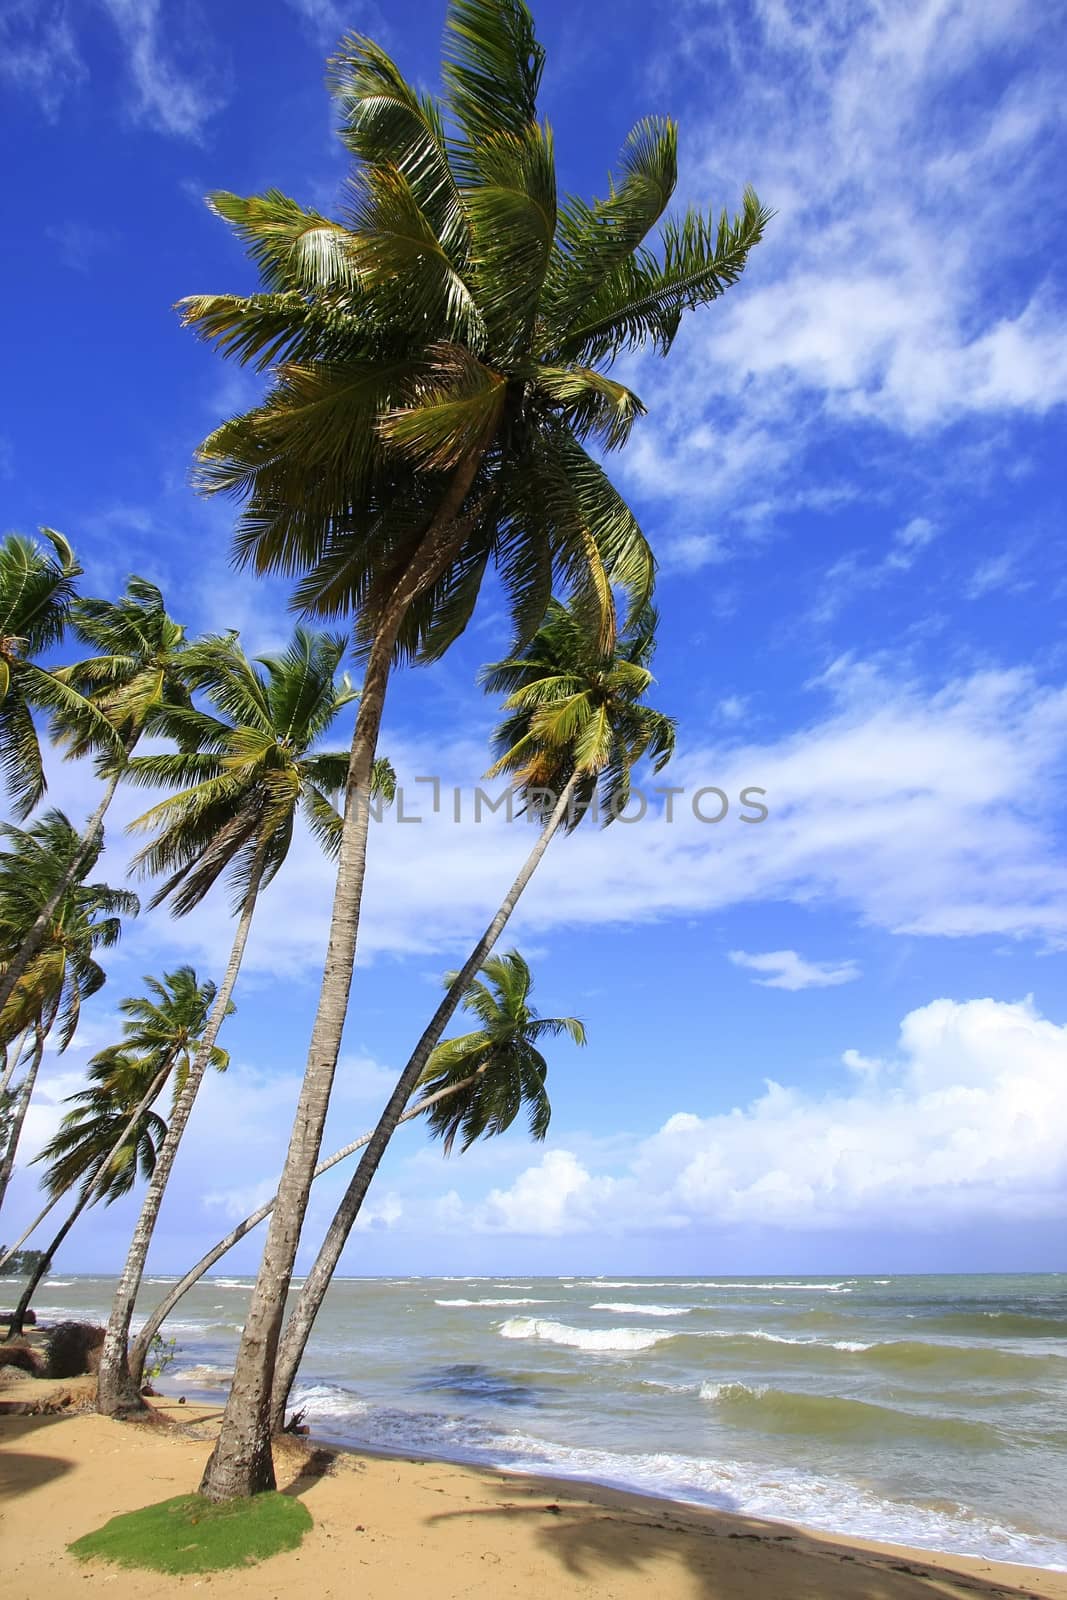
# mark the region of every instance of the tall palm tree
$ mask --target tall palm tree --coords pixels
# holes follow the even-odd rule
[[[578,1043],[584,1042],[584,1031],[576,1019],[538,1019],[528,1006],[523,1012],[516,1006],[513,1026],[508,1025],[503,1011],[493,1019],[498,1025],[491,1041],[486,1029],[437,1045],[424,1070],[421,1097],[401,1114],[400,1123],[422,1116],[431,1117],[431,1137],[445,1138],[447,1154],[461,1125],[464,1133],[463,1150],[478,1137],[504,1132],[525,1103],[529,1109],[532,1136],[541,1140],[547,1132],[551,1111],[545,1084],[548,1063],[533,1051],[532,1040],[544,1032],[569,1031]],[[155,1335],[183,1296],[237,1243],[272,1212],[274,1199],[259,1207],[233,1229],[175,1283],[146,1320],[131,1346],[130,1370],[140,1381]],[[367,1132],[337,1151],[315,1168],[316,1179],[367,1144],[373,1135]],[[448,974],[444,982],[451,987],[457,974]],[[519,961],[519,956],[503,957],[504,962]],[[524,1024],[529,1023],[532,1030],[527,1036]]]
[[[669,349],[685,312],[718,297],[739,278],[768,218],[750,190],[736,219],[689,213],[663,223],[658,255],[643,242],[665,215],[676,180],[676,128],[667,120],[647,119],[631,133],[607,199],[558,201],[551,131],[535,115],[544,57],[524,0],[450,0],[444,100],[418,95],[379,46],[352,36],[331,65],[343,140],[356,159],[351,206],[340,222],[306,210],[276,191],[250,199],[218,194],[212,202],[245,242],[262,275],[262,295],[196,297],[183,303],[184,320],[225,353],[261,367],[278,362],[265,403],[225,424],[201,447],[203,486],[245,497],[237,554],[258,570],[299,572],[298,604],[323,616],[354,612],[367,663],[347,772],[345,822],[322,988],[288,1152],[219,1438],[200,1487],[219,1500],[274,1485],[268,1430],[269,1394],[283,1311],[332,1086],[352,979],[365,868],[371,775],[391,667],[398,657],[439,654],[467,625],[489,560],[498,563],[523,641],[536,631],[554,580],[580,598],[607,646],[613,621],[611,585],[624,585],[639,604],[650,591],[654,564],[637,522],[586,445],[621,446],[644,407],[604,369],[626,348]]]
[[[99,852],[104,821],[130,755],[143,734],[153,731],[156,718],[171,703],[188,704],[188,693],[180,676],[181,658],[185,648],[185,631],[168,616],[158,587],[141,578],[130,577],[125,594],[116,602],[86,598],[75,599],[69,608],[69,626],[81,642],[91,644],[100,654],[50,674],[60,698],[50,701],[53,733],[71,759],[95,754],[98,775],[104,780],[103,790],[62,873],[0,979],[0,1010],[47,934],[48,920],[65,889],[84,875]]]
[[[504,718],[492,741],[498,758],[489,775],[509,773],[527,808],[543,818],[541,833],[500,907],[460,970],[451,976],[446,994],[411,1055],[337,1209],[312,1273],[308,1274],[283,1335],[277,1364],[272,1419],[280,1427],[287,1395],[330,1280],[386,1148],[446,1026],[495,945],[557,830],[574,828],[598,800],[606,825],[622,814],[630,792],[630,770],[644,756],[660,771],[674,750],[674,721],[642,702],[654,681],[648,666],[655,649],[656,615],[651,605],[644,606],[607,649],[589,628],[580,602],[551,602],[543,625],[522,655],[488,668],[482,678],[490,690],[508,691]]]
[[[46,777],[33,711],[77,713],[93,722],[92,712],[78,693],[35,659],[61,642],[76,595],[76,581],[83,571],[65,537],[50,528],[40,530],[51,550],[34,540],[10,533],[0,545],[0,769],[17,818],[25,820],[46,791]],[[96,717],[97,733],[107,738],[105,719]]]
[[[442,1138],[447,1155],[458,1136],[464,1151],[478,1138],[505,1132],[525,1104],[532,1138],[544,1140],[552,1113],[545,1087],[548,1065],[536,1044],[546,1036],[569,1035],[578,1046],[587,1042],[583,1024],[574,1017],[540,1018],[530,1003],[532,980],[529,967],[516,950],[489,958],[481,969],[485,977],[468,983],[462,1004],[479,1019],[477,1030],[439,1044],[425,1066],[422,1082],[433,1100],[425,1113],[432,1137]],[[338,1227],[336,1218],[306,1279],[279,1346],[272,1403],[272,1429],[282,1430],[289,1395],[315,1321],[351,1226],[344,1214]],[[460,974],[453,972],[444,979],[450,989]]]
[[[43,1186],[55,1203],[85,1179],[92,1182],[94,1196],[110,1202],[129,1192],[139,1175],[149,1178],[166,1126],[165,1119],[150,1108],[164,1088],[170,1072],[169,1059],[158,1065],[155,1052],[141,1056],[120,1045],[99,1053],[88,1063],[88,1086],[66,1099],[71,1109],[65,1113],[59,1130],[34,1160],[48,1164]],[[131,1110],[138,1110],[137,1124],[130,1126]]]
[[[209,1018],[217,1001],[216,986],[210,982],[199,983],[192,967],[182,966],[162,979],[146,978],[147,995],[124,1000],[120,1008],[125,1014],[122,1043],[97,1054],[90,1066],[91,1087],[73,1097],[74,1105],[58,1135],[38,1158],[52,1163],[46,1184],[56,1199],[81,1179],[81,1188],[74,1206],[40,1257],[25,1286],[12,1319],[10,1334],[19,1333],[32,1297],[63,1242],[85,1209],[103,1196],[108,1203],[131,1189],[139,1162],[146,1177],[154,1171],[166,1132],[149,1108],[172,1077],[178,1098],[200,1053]],[[229,1064],[226,1051],[212,1049],[211,1064],[221,1071]],[[162,1132],[158,1145],[151,1135]]]
[[[108,1415],[142,1408],[140,1385],[130,1374],[127,1355],[130,1326],[154,1228],[177,1153],[239,973],[259,895],[283,865],[291,845],[298,812],[328,852],[336,854],[342,824],[331,800],[344,786],[345,755],[317,749],[339,713],[356,697],[347,679],[334,680],[345,647],[343,639],[298,628],[286,651],[249,662],[234,635],[207,639],[187,652],[184,668],[187,683],[205,696],[210,709],[173,708],[162,722],[186,748],[167,754],[131,758],[127,774],[133,782],[180,785],[179,792],[155,806],[132,826],[155,831],[155,837],[136,859],[146,870],[166,875],[151,904],[169,900],[179,916],[196,907],[222,875],[228,875],[237,897],[237,923],[229,961],[197,1055],[182,1086],[143,1203],[113,1305],[100,1364],[97,1405]],[[392,773],[387,763],[378,763],[378,788],[391,793]]]
[[[4,1156],[0,1159],[0,1206],[7,1192],[21,1131],[43,1055],[45,1041],[58,1021],[60,1051],[67,1049],[77,1028],[83,1001],[102,987],[106,975],[94,956],[97,949],[112,947],[119,940],[122,916],[135,914],[140,906],[136,895],[99,883],[69,885],[55,904],[47,924],[47,942],[41,944],[14,987],[0,1015],[0,1037],[7,1041],[32,1029],[36,1045],[18,1096]],[[79,837],[63,813],[53,809],[24,830],[11,824],[0,825],[0,839],[6,847],[0,851],[0,964],[19,946],[27,926],[31,925],[42,904],[55,899],[54,884],[80,846]]]
[[[0,1124],[1,1143],[0,1148],[0,1208],[4,1201],[14,1169],[16,1154],[43,1057],[49,1030],[54,1020],[54,1008],[50,1017],[36,1020],[31,1026],[33,1037],[33,1048],[22,1080],[16,1092],[10,1094],[5,1090],[3,1104],[5,1114]],[[2,1259],[8,1259],[6,1250]]]
[[[421,1089],[433,1102],[425,1113],[431,1136],[442,1139],[446,1156],[458,1138],[464,1152],[479,1138],[495,1136],[507,1130],[524,1104],[528,1110],[530,1138],[543,1142],[549,1127],[551,1108],[545,1087],[548,1065],[537,1045],[542,1039],[569,1036],[579,1047],[587,1043],[584,1025],[575,1017],[541,1018],[529,1000],[533,984],[529,966],[517,951],[489,958],[482,969],[483,976],[470,984],[462,1003],[480,1022],[479,1028],[441,1043],[432,1054],[423,1075]],[[444,982],[450,988],[458,973],[449,973]]]

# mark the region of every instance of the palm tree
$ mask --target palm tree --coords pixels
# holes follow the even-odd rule
[[[567,1033],[578,1046],[587,1042],[584,1027],[575,1017],[540,1018],[530,1003],[531,977],[529,967],[517,951],[487,959],[482,969],[485,980],[476,979],[466,987],[462,1004],[480,1020],[477,1030],[438,1045],[426,1065],[421,1082],[433,1099],[425,1113],[432,1137],[443,1138],[446,1156],[459,1135],[464,1152],[479,1137],[496,1135],[509,1128],[523,1105],[527,1106],[531,1138],[544,1140],[552,1113],[545,1088],[547,1062],[536,1046],[541,1038]],[[345,1207],[331,1226],[288,1321],[279,1347],[272,1403],[272,1430],[282,1431],[289,1395],[315,1321],[351,1227]],[[453,971],[444,980],[450,990],[460,976]]]
[[[345,646],[342,638],[298,629],[285,652],[249,662],[234,635],[208,639],[186,652],[185,681],[205,695],[211,710],[174,707],[163,720],[167,730],[187,747],[176,752],[130,759],[127,774],[133,782],[185,785],[132,825],[155,830],[155,837],[136,859],[145,870],[166,875],[151,905],[169,900],[179,916],[196,907],[222,875],[228,875],[237,895],[237,924],[229,961],[196,1058],[180,1091],[145,1197],[113,1304],[99,1370],[98,1405],[108,1415],[142,1408],[139,1383],[130,1376],[127,1350],[130,1326],[154,1228],[177,1152],[235,986],[260,892],[272,880],[288,856],[298,812],[328,852],[336,853],[342,823],[331,800],[344,786],[345,755],[316,749],[341,710],[356,698],[347,678],[334,682]],[[392,773],[387,763],[378,763],[378,788],[391,793]]]
[[[9,1335],[19,1332],[32,1297],[61,1245],[84,1210],[102,1196],[109,1203],[132,1187],[138,1164],[146,1177],[153,1173],[167,1128],[149,1109],[173,1075],[177,1102],[199,1052],[218,993],[212,982],[199,983],[192,967],[182,966],[162,979],[146,978],[147,995],[124,999],[120,1008],[125,1014],[122,1043],[99,1053],[90,1065],[90,1088],[73,1096],[74,1106],[56,1137],[37,1159],[52,1162],[46,1184],[55,1200],[81,1179],[79,1198],[32,1271],[12,1318]],[[229,1061],[225,1051],[212,1049],[211,1064],[224,1071]]]
[[[39,1020],[31,1025],[34,1041],[32,1053],[23,1078],[16,1093],[12,1095],[5,1089],[3,1099],[4,1116],[0,1125],[3,1141],[0,1156],[0,1207],[2,1207],[14,1168],[18,1145],[42,1061],[49,1028],[54,1018],[54,1014],[46,1021]]]
[[[542,832],[497,912],[460,971],[452,975],[446,995],[409,1058],[338,1208],[312,1272],[307,1277],[282,1339],[276,1371],[273,1422],[280,1427],[286,1398],[328,1285],[388,1143],[435,1047],[478,970],[482,968],[557,830],[574,828],[597,800],[607,825],[621,814],[629,797],[631,768],[645,756],[660,770],[674,752],[674,721],[641,702],[654,681],[648,666],[655,649],[656,615],[650,604],[643,607],[607,650],[589,630],[580,602],[566,604],[553,600],[544,623],[523,655],[489,668],[482,676],[487,689],[509,692],[503,721],[493,737],[497,760],[489,774],[509,773],[527,808],[543,817]]]
[[[135,894],[99,883],[69,885],[59,896],[47,923],[47,942],[40,945],[0,1011],[0,1037],[8,1041],[32,1028],[36,1045],[16,1103],[4,1157],[0,1161],[0,1206],[5,1197],[23,1124],[42,1058],[45,1041],[58,1020],[60,1051],[67,1049],[77,1028],[83,1001],[102,987],[106,975],[94,957],[97,949],[113,947],[120,935],[122,915],[135,915],[140,906]],[[25,830],[10,824],[0,825],[0,837],[7,848],[0,852],[0,951],[8,952],[19,947],[25,931],[38,914],[41,904],[56,900],[54,885],[81,844],[65,814],[53,809]]]
[[[103,653],[50,674],[60,698],[50,700],[53,732],[71,759],[96,754],[98,775],[105,780],[102,794],[48,900],[42,907],[0,980],[0,1010],[45,937],[49,918],[65,889],[84,875],[99,852],[104,821],[130,755],[143,733],[152,731],[159,714],[171,703],[188,704],[188,695],[179,673],[185,645],[184,629],[167,615],[159,588],[143,579],[131,576],[125,594],[116,602],[86,598],[74,600],[69,609],[69,626],[78,638]]]
[[[575,1017],[541,1018],[530,1002],[532,979],[528,963],[515,951],[490,958],[481,969],[485,979],[476,979],[468,988],[462,1004],[478,1018],[481,1027],[438,1045],[424,1071],[421,1087],[433,1101],[425,1114],[432,1136],[443,1140],[445,1155],[449,1155],[458,1136],[464,1152],[479,1138],[495,1136],[509,1129],[523,1104],[528,1108],[530,1137],[541,1142],[546,1137],[552,1111],[545,1088],[548,1066],[536,1043],[544,1038],[568,1035],[577,1046],[586,1044],[585,1026]],[[450,972],[444,981],[449,988],[459,974]]]
[[[440,654],[468,623],[490,558],[499,566],[522,641],[536,631],[555,580],[579,598],[608,647],[613,623],[612,585],[624,585],[638,605],[650,592],[654,563],[636,520],[586,446],[620,447],[643,408],[637,396],[605,373],[616,353],[645,345],[667,352],[686,311],[715,299],[739,278],[768,218],[750,190],[735,220],[690,213],[663,224],[659,255],[643,243],[667,211],[676,178],[676,129],[668,120],[647,119],[631,133],[608,198],[557,202],[551,131],[535,119],[543,56],[524,0],[450,0],[444,102],[416,94],[387,55],[367,39],[348,38],[331,67],[344,141],[356,159],[351,208],[340,223],[306,210],[276,191],[248,199],[218,193],[212,203],[247,243],[265,290],[251,297],[199,296],[182,303],[185,321],[225,353],[260,367],[279,362],[265,403],[225,423],[201,448],[203,486],[245,497],[237,554],[257,570],[301,573],[297,602],[318,615],[354,612],[367,663],[347,772],[345,822],[322,988],[288,1152],[220,1434],[201,1488],[219,1500],[273,1486],[268,1424],[270,1385],[285,1301],[330,1096],[352,979],[366,858],[371,774],[390,672],[396,658]]]
[[[516,1007],[513,1027],[509,1027],[503,1007],[494,1021],[500,1023],[491,1039],[485,1028],[458,1040],[443,1041],[431,1055],[423,1074],[424,1095],[401,1115],[400,1123],[425,1115],[431,1117],[431,1137],[444,1137],[448,1154],[460,1124],[464,1132],[463,1150],[476,1138],[505,1131],[524,1102],[529,1108],[532,1137],[543,1139],[549,1125],[550,1105],[544,1085],[547,1065],[530,1042],[540,1033],[568,1030],[578,1043],[584,1042],[584,1031],[576,1019],[538,1019],[527,1005],[523,1011]],[[255,1210],[212,1248],[173,1286],[145,1322],[131,1346],[130,1367],[139,1382],[156,1334],[182,1297],[237,1243],[273,1211],[274,1199]],[[334,1153],[315,1168],[316,1179],[370,1142],[372,1133],[366,1133]],[[522,960],[515,954],[502,958],[505,963]],[[445,981],[451,987],[457,974],[448,974]]]
[[[66,539],[52,529],[40,529],[51,551],[36,541],[12,533],[0,545],[0,769],[17,818],[25,820],[47,789],[39,738],[32,714],[34,710],[50,713],[75,711],[90,715],[80,695],[34,659],[61,642],[76,595],[76,580],[83,571]]]

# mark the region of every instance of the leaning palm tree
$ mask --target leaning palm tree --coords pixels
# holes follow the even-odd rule
[[[43,1058],[47,1038],[54,1019],[54,1009],[51,1015],[37,1019],[31,1026],[33,1046],[22,1080],[14,1092],[4,1091],[3,1104],[5,1115],[0,1124],[2,1131],[2,1144],[0,1148],[0,1208],[3,1204],[14,1169],[18,1147]],[[0,1262],[7,1259],[6,1250]]]
[[[528,1113],[530,1137],[541,1142],[546,1137],[552,1112],[545,1087],[548,1065],[537,1044],[544,1039],[567,1035],[579,1046],[586,1044],[585,1026],[575,1017],[541,1018],[531,1003],[532,977],[527,962],[515,951],[489,959],[464,996],[463,1007],[473,1013],[481,1026],[472,1031],[441,1043],[428,1061],[420,1086],[430,1103],[425,1114],[431,1137],[441,1138],[446,1156],[450,1154],[458,1137],[464,1152],[479,1138],[495,1136],[507,1130],[525,1104]],[[444,981],[449,988],[459,974],[450,972]]]
[[[552,1112],[545,1088],[547,1063],[537,1046],[544,1037],[566,1034],[579,1046],[587,1042],[583,1024],[574,1017],[540,1018],[530,1002],[532,983],[529,967],[516,950],[487,959],[482,969],[483,976],[467,983],[462,1004],[478,1018],[478,1029],[437,1045],[422,1074],[422,1087],[429,1092],[425,1114],[432,1137],[442,1138],[447,1156],[458,1136],[464,1151],[478,1138],[506,1132],[525,1104],[532,1138],[544,1140]],[[288,1399],[317,1314],[340,1256],[332,1226],[305,1283],[279,1346],[272,1406],[273,1431],[282,1431]],[[460,974],[452,972],[444,979],[450,991]],[[335,1233],[348,1236],[347,1216]]]
[[[45,792],[47,781],[33,711],[77,713],[93,723],[92,709],[77,691],[39,663],[38,657],[61,642],[75,599],[76,581],[83,571],[66,539],[52,529],[40,529],[51,550],[36,541],[11,533],[0,543],[0,769],[17,818],[26,818]],[[96,716],[96,733],[107,738],[105,719]]]
[[[263,294],[198,297],[183,302],[184,320],[228,355],[263,367],[278,362],[265,403],[225,423],[201,448],[203,485],[245,497],[236,553],[256,570],[300,573],[297,604],[318,615],[354,614],[367,665],[348,766],[346,812],[324,976],[289,1148],[221,1432],[201,1487],[216,1500],[273,1486],[268,1427],[269,1391],[286,1296],[331,1092],[352,979],[366,860],[371,774],[392,664],[414,652],[438,655],[466,627],[489,561],[499,566],[522,641],[537,629],[554,582],[578,597],[609,645],[612,585],[624,585],[639,604],[650,591],[654,563],[636,520],[587,446],[620,447],[643,408],[637,396],[605,372],[617,353],[646,346],[666,353],[686,312],[714,300],[738,280],[768,218],[751,190],[733,221],[693,212],[663,223],[658,253],[645,242],[667,211],[676,180],[676,128],[669,120],[646,119],[630,135],[607,199],[558,201],[551,130],[537,120],[536,103],[544,59],[524,0],[449,0],[444,99],[418,95],[382,49],[364,38],[347,39],[331,66],[343,140],[356,159],[349,210],[339,222],[309,211],[274,190],[260,197],[212,196],[213,208],[233,224],[260,270]]]
[[[51,1162],[46,1185],[57,1199],[80,1180],[81,1188],[75,1204],[41,1255],[25,1286],[13,1316],[10,1333],[19,1332],[33,1295],[67,1236],[86,1208],[102,1197],[109,1203],[132,1187],[139,1162],[146,1177],[154,1171],[166,1130],[150,1108],[171,1077],[179,1099],[203,1040],[216,1000],[216,985],[198,982],[194,969],[184,965],[162,979],[145,979],[148,994],[123,1001],[120,1009],[126,1014],[122,1043],[98,1054],[90,1065],[91,1088],[73,1097],[74,1105],[58,1135],[37,1159]],[[213,1048],[210,1063],[223,1071],[229,1062],[226,1052]]]
[[[49,702],[53,734],[70,759],[95,754],[98,775],[105,785],[49,900],[41,908],[0,980],[0,1008],[47,935],[48,920],[65,889],[84,875],[99,852],[104,821],[130,755],[144,733],[154,731],[155,721],[169,703],[188,704],[188,694],[180,675],[181,656],[185,648],[185,630],[168,616],[159,589],[142,578],[130,577],[125,594],[116,602],[85,598],[74,600],[69,609],[69,630],[101,653],[50,674],[59,694]]]
[[[48,922],[48,936],[16,983],[0,1015],[0,1037],[9,1040],[32,1030],[36,1042],[17,1100],[7,1146],[0,1164],[0,1206],[5,1197],[23,1124],[42,1059],[45,1041],[58,1022],[60,1051],[65,1050],[75,1035],[83,1001],[102,987],[106,975],[95,958],[95,951],[112,947],[120,937],[122,916],[136,914],[140,904],[135,894],[99,883],[70,884],[54,906]],[[0,952],[18,948],[26,927],[32,924],[42,903],[55,899],[54,883],[80,845],[78,836],[63,813],[53,810],[24,830],[9,824],[0,826],[0,838],[7,847],[0,852]]]
[[[655,648],[656,613],[646,604],[607,650],[591,630],[580,603],[551,602],[544,624],[522,655],[487,669],[482,678],[489,690],[509,690],[504,719],[493,738],[498,758],[489,775],[509,773],[527,809],[543,819],[541,833],[498,910],[461,969],[453,974],[445,997],[416,1045],[342,1198],[311,1273],[306,1277],[279,1349],[272,1417],[279,1426],[286,1397],[332,1276],[386,1148],[446,1026],[495,945],[556,832],[571,829],[595,806],[608,824],[620,816],[630,795],[630,772],[646,756],[658,772],[674,752],[674,721],[642,702],[654,681],[648,666]]]
[[[317,748],[341,710],[356,698],[347,678],[334,680],[345,646],[342,638],[298,629],[286,651],[250,663],[234,635],[210,638],[188,650],[184,667],[187,683],[205,696],[210,709],[173,707],[162,722],[185,749],[165,754],[132,758],[127,769],[132,782],[183,786],[132,825],[156,834],[136,859],[144,869],[165,877],[151,904],[169,900],[179,916],[195,908],[224,874],[237,892],[237,924],[229,961],[197,1055],[182,1086],[143,1203],[113,1305],[100,1364],[97,1404],[108,1415],[141,1408],[140,1384],[131,1377],[128,1364],[129,1330],[152,1236],[176,1155],[236,983],[259,896],[281,868],[289,852],[298,813],[329,853],[336,853],[342,823],[332,801],[344,784],[346,757]],[[387,763],[378,763],[378,789],[391,793],[392,773]]]
[[[427,1116],[432,1136],[444,1139],[446,1154],[450,1152],[458,1131],[463,1130],[463,1150],[478,1137],[505,1132],[523,1105],[528,1106],[532,1136],[541,1140],[546,1135],[551,1112],[545,1084],[548,1063],[532,1047],[538,1035],[568,1031],[578,1044],[585,1042],[583,1026],[574,1018],[539,1019],[529,1006],[514,1006],[510,1025],[502,1005],[478,1032],[439,1044],[425,1067],[419,1099],[402,1113],[400,1123]],[[273,1211],[273,1198],[238,1224],[175,1283],[146,1320],[131,1345],[130,1371],[140,1381],[156,1334],[182,1297],[231,1249]],[[316,1167],[316,1179],[370,1142],[372,1134],[367,1132],[337,1151]],[[448,973],[445,980],[450,989],[458,975]],[[514,954],[504,959],[505,964],[522,960]],[[468,994],[483,986],[475,982]]]

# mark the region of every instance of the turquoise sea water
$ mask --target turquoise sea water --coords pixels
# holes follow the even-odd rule
[[[341,1443],[579,1477],[844,1533],[1067,1569],[1067,1275],[962,1277],[799,1278],[769,1275],[759,1278],[583,1278],[343,1279],[333,1284],[294,1396],[316,1435]],[[178,1339],[178,1356],[161,1388],[213,1399],[227,1382],[251,1280],[219,1276],[191,1291],[164,1331]],[[112,1279],[58,1276],[40,1290],[39,1316],[106,1315]],[[148,1281],[141,1304],[153,1304],[167,1279]]]

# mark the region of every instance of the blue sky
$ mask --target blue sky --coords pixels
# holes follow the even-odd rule
[[[1063,102],[1053,71],[1066,43],[1052,9],[1018,0],[719,5],[703,0],[541,0],[535,14],[549,55],[544,94],[566,188],[599,193],[626,130],[647,112],[672,113],[681,123],[681,200],[733,206],[747,181],[778,214],[741,287],[688,325],[668,363],[634,358],[624,371],[650,408],[615,470],[662,561],[657,701],[681,726],[670,784],[721,787],[735,802],[720,825],[700,824],[684,799],[668,825],[656,796],[646,820],[557,843],[507,936],[532,960],[541,1008],[584,1017],[590,1046],[552,1052],[553,1132],[542,1150],[516,1132],[448,1162],[411,1127],[398,1135],[343,1264],[348,1272],[729,1272],[1063,1267],[1066,886],[1059,800],[1067,742],[1062,434],[1067,386]],[[250,267],[201,199],[210,188],[281,189],[328,211],[345,170],[322,83],[324,58],[345,26],[374,33],[424,87],[434,86],[444,5],[430,1],[230,0],[224,8],[167,0],[0,0],[0,79],[6,142],[5,387],[0,453],[5,526],[62,528],[83,556],[87,592],[115,591],[130,570],[156,579],[189,629],[238,626],[250,651],[277,647],[289,628],[284,587],[252,583],[227,565],[232,507],[197,500],[187,482],[195,442],[257,389],[182,332],[170,307],[182,294],[252,287]],[[506,617],[490,587],[471,630],[444,664],[396,680],[383,741],[424,820],[375,828],[362,954],[327,1144],[369,1127],[435,999],[439,975],[469,948],[531,841],[529,827],[428,816],[427,772],[470,793],[484,767],[494,708],[475,686],[478,667],[506,650]],[[329,871],[304,840],[262,906],[228,1038],[234,1065],[198,1108],[153,1250],[155,1270],[178,1268],[273,1187],[303,1061],[329,900]],[[131,924],[75,1049],[50,1061],[26,1149],[47,1138],[88,1054],[114,1036],[114,1003],[146,974],[188,957],[217,973],[230,937],[224,900],[179,923],[157,914]],[[133,1216],[120,1204],[71,1237],[62,1266],[117,1267]],[[92,800],[86,773],[57,766],[51,796],[78,816]],[[746,784],[767,790],[768,820],[745,826],[735,799]],[[323,1182],[304,1238],[317,1243],[339,1189]],[[129,797],[119,803],[107,868],[123,872]],[[18,1176],[11,1221],[35,1208],[34,1169]]]

